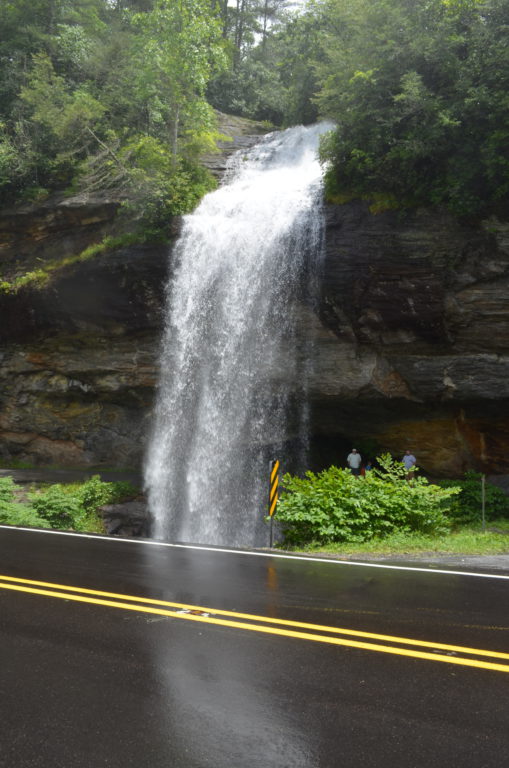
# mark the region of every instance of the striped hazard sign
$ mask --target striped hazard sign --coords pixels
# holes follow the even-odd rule
[[[276,510],[278,498],[279,475],[280,463],[278,459],[271,461],[270,470],[270,478],[269,501],[269,516],[272,518]]]

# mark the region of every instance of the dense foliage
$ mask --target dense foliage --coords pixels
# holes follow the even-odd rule
[[[256,44],[244,43],[233,70],[225,72],[208,87],[211,98],[223,109],[284,124],[312,122],[319,116],[334,120],[337,127],[323,143],[322,158],[327,166],[327,191],[329,198],[339,202],[358,197],[371,201],[374,210],[419,205],[444,205],[458,215],[505,211],[509,193],[509,0],[309,0],[301,14],[289,14],[279,7],[269,34]],[[256,7],[256,0],[246,0],[246,8]]]
[[[372,470],[363,477],[353,476],[349,470],[332,467],[317,474],[308,471],[304,478],[288,475],[283,478],[284,491],[277,506],[277,520],[281,522],[286,544],[301,545],[311,542],[327,543],[332,542],[362,542],[394,533],[415,531],[427,534],[439,534],[445,532],[449,525],[446,515],[458,490],[454,488],[447,489],[431,484],[424,478],[417,478],[407,482],[407,471],[403,464],[392,460],[388,454],[377,458],[381,469]]]
[[[321,60],[321,39],[327,22],[323,14],[311,4],[305,13],[292,13],[287,10],[285,2],[276,2],[273,7],[270,30],[265,32],[260,40],[255,34],[251,35],[234,57],[233,66],[212,80],[207,91],[212,104],[222,111],[262,120],[267,120],[277,125],[310,124],[318,119],[318,109],[313,100],[318,87],[314,63]],[[259,31],[260,27],[255,14],[251,13],[251,23],[253,32]],[[252,6],[256,9],[256,2],[252,0]]]
[[[205,99],[206,86],[211,74],[227,64],[218,16],[209,0],[139,0],[111,2],[107,0],[1,0],[2,41],[0,45],[0,202],[12,201],[14,197],[38,198],[50,190],[74,185],[74,189],[93,191],[107,189],[146,209],[154,222],[169,214],[190,210],[213,182],[198,164],[199,153],[213,146],[216,133],[213,111]]]
[[[102,482],[99,476],[94,476],[84,483],[67,485],[59,484],[50,485],[42,489],[35,490],[28,494],[29,504],[21,503],[15,499],[15,485],[11,477],[0,478],[0,523],[14,525],[59,529],[69,529],[77,531],[102,532],[104,528],[98,512],[99,507],[106,504],[115,504],[137,496],[137,489],[128,482]]]
[[[320,3],[331,27],[323,40],[324,60],[317,68],[321,88],[317,98],[321,111],[337,121],[337,129],[324,144],[323,157],[331,163],[328,178],[329,195],[341,199],[350,195],[389,205],[443,204],[457,214],[471,214],[501,207],[509,196],[509,0],[375,0],[324,0]]]
[[[327,169],[327,192],[330,199],[365,198],[376,208],[440,204],[461,215],[503,211],[509,197],[509,0],[310,0],[306,3],[275,0],[0,0],[0,205],[18,198],[37,199],[53,189],[110,190],[125,200],[129,210],[157,229],[171,214],[189,211],[214,182],[198,161],[203,152],[213,151],[217,135],[215,109],[282,125],[313,122],[320,117],[331,119],[337,126],[323,142],[322,157]]]
[[[459,494],[455,497],[451,506],[451,517],[458,523],[479,523],[482,518],[482,485],[481,480],[482,474],[471,471],[465,473],[464,478],[459,480],[448,480],[440,481],[440,486],[446,488],[456,488],[460,490]],[[506,517],[509,517],[509,498],[501,488],[490,483],[485,482],[485,520],[488,521]]]
[[[26,505],[15,501],[15,496],[14,492],[16,487],[11,477],[0,478],[0,524],[31,527],[50,528],[49,523],[41,517],[30,507]]]

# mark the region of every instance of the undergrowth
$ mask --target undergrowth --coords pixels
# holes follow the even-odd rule
[[[367,555],[376,556],[399,555],[424,555],[430,553],[436,554],[479,555],[509,554],[509,524],[506,519],[491,521],[485,533],[479,525],[470,525],[460,526],[448,533],[435,536],[416,533],[408,533],[396,532],[382,538],[375,538],[369,541],[356,544],[329,544],[311,543],[298,549],[301,551],[334,555]]]
[[[327,544],[331,542],[358,543],[391,535],[397,532],[441,535],[449,529],[447,514],[450,510],[453,497],[461,492],[456,488],[441,488],[420,477],[415,477],[411,482],[407,481],[407,471],[402,463],[386,454],[378,457],[377,461],[380,468],[369,472],[365,478],[353,476],[349,470],[340,469],[334,466],[317,474],[307,471],[304,478],[288,475],[283,476],[283,492],[277,507],[277,518],[281,525],[286,543],[292,545],[302,545],[312,541]]]
[[[134,498],[138,492],[137,488],[128,482],[103,482],[98,475],[82,483],[48,485],[28,493],[28,505],[16,500],[16,486],[11,477],[0,478],[0,524],[70,530],[83,532],[104,533],[105,531],[99,509],[102,505],[120,503]]]

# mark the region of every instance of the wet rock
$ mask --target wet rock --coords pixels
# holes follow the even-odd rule
[[[509,226],[495,219],[482,223],[463,223],[440,211],[388,212],[373,216],[365,203],[355,202],[343,206],[327,206],[327,239],[319,314],[323,325],[336,335],[339,343],[318,346],[315,369],[317,380],[312,389],[315,435],[368,441],[397,455],[410,446],[422,467],[436,476],[461,473],[469,468],[495,472],[509,471],[509,422],[506,416],[509,399],[509,306],[506,299],[509,286]],[[326,398],[319,392],[324,382]]]
[[[227,168],[227,163],[230,157],[237,151],[247,151],[260,140],[260,136],[267,133],[267,126],[259,122],[245,118],[229,115],[216,111],[216,115],[218,119],[218,131],[224,138],[217,143],[218,151],[201,157],[201,161],[218,179],[222,178]]]
[[[105,525],[106,531],[109,535],[130,536],[148,536],[150,528],[150,517],[146,503],[143,501],[129,501],[121,504],[107,505],[100,507],[99,511],[103,519]]]
[[[56,464],[69,467],[103,466],[139,469],[150,424],[150,414],[157,375],[159,340],[163,326],[164,295],[170,267],[169,245],[134,245],[95,255],[92,259],[59,268],[44,287],[24,286],[15,294],[0,294],[0,459],[6,462],[28,462],[38,465]],[[2,279],[11,279],[52,260],[61,262],[118,230],[117,212],[121,201],[99,196],[82,195],[66,199],[54,196],[43,203],[0,212],[0,268]],[[231,152],[251,146],[266,129],[261,123],[219,114],[219,131],[226,137],[209,162],[220,175]],[[177,236],[181,222],[177,218],[167,223],[170,237]]]
[[[7,279],[39,267],[43,262],[62,258],[63,254],[79,253],[93,243],[100,242],[105,234],[109,234],[120,204],[120,200],[112,200],[104,196],[96,196],[82,195],[65,199],[56,195],[39,204],[21,206],[0,212],[0,260],[2,279]]]
[[[0,294],[0,311],[2,318],[0,329],[0,342],[29,341],[37,337],[59,334],[98,334],[119,337],[128,333],[160,329],[162,322],[161,314],[168,269],[168,245],[135,245],[99,255],[89,261],[79,262],[59,270],[44,288],[27,286],[14,294]]]
[[[509,225],[495,220],[467,225],[440,211],[388,212],[373,216],[365,203],[355,202],[326,208],[327,235],[320,294],[314,307],[298,307],[299,360],[295,366],[292,352],[283,352],[270,376],[284,380],[289,391],[299,397],[302,370],[309,372],[310,426],[315,444],[328,445],[324,463],[344,462],[343,449],[353,440],[400,455],[410,446],[422,467],[434,477],[458,474],[470,468],[497,474],[509,474]],[[150,427],[167,279],[172,266],[169,246],[132,245],[58,270],[44,288],[23,288],[15,295],[0,294],[0,459],[78,467],[94,466],[140,468]],[[0,265],[11,274],[38,260],[75,252],[113,227],[118,203],[78,198],[10,212],[0,217]],[[295,425],[289,424],[289,439],[295,436]],[[330,446],[342,446],[336,457]]]

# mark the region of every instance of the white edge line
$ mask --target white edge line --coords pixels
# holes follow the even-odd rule
[[[21,531],[33,533],[49,534],[91,539],[107,542],[147,545],[181,549],[189,549],[201,551],[284,559],[349,566],[358,566],[372,568],[417,572],[464,576],[505,580],[509,580],[509,575],[491,574],[475,572],[448,570],[442,569],[392,565],[359,561],[341,560],[326,557],[322,558],[278,553],[274,552],[265,552],[223,548],[189,544],[164,542],[149,539],[119,538],[90,534],[31,528],[26,528],[19,526],[0,525],[0,530]]]

